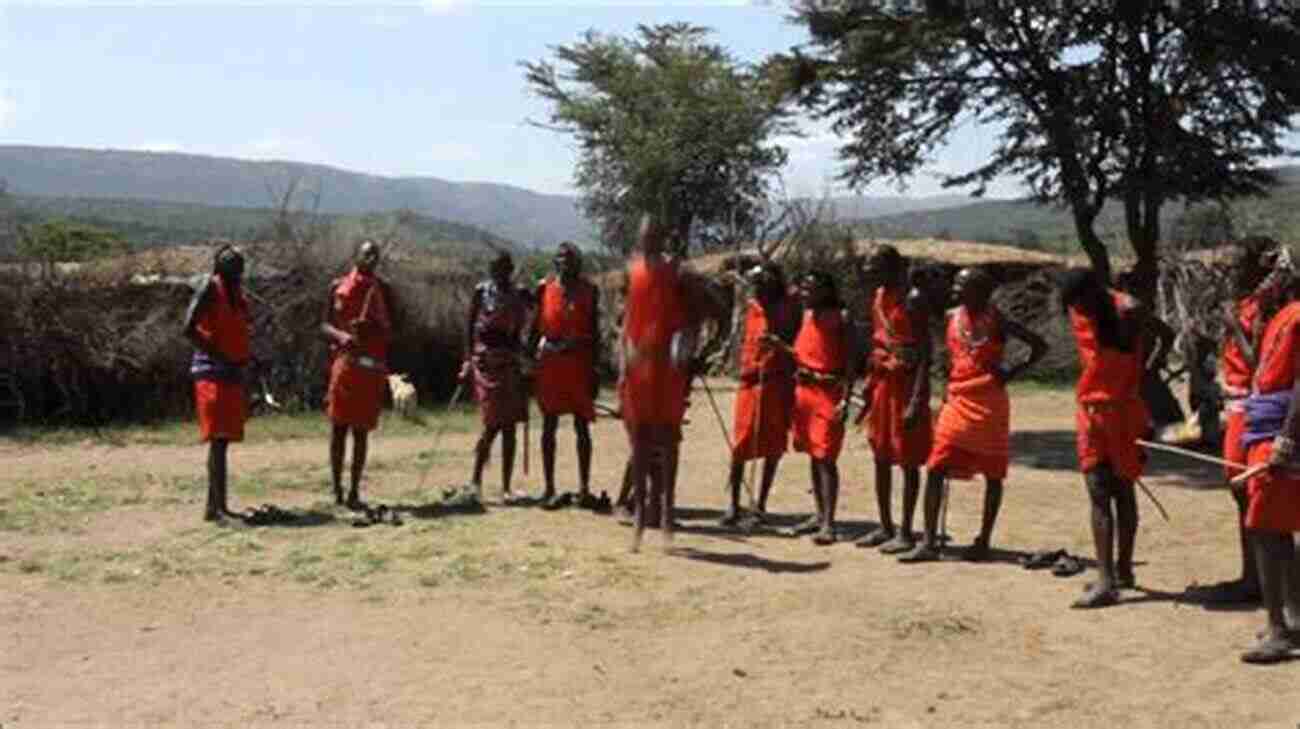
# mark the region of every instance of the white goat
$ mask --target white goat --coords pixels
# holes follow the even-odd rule
[[[406,374],[389,374],[388,383],[392,393],[394,408],[401,416],[408,417],[413,415],[418,403],[417,391]]]

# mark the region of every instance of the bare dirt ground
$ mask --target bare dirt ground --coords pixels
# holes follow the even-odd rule
[[[211,526],[201,523],[204,452],[188,427],[148,442],[0,442],[0,726],[603,726],[814,727],[1297,726],[1300,714],[1300,662],[1259,669],[1237,662],[1263,620],[1259,611],[1210,611],[1184,598],[1186,587],[1234,576],[1237,569],[1233,509],[1212,468],[1157,455],[1146,479],[1173,517],[1165,524],[1145,499],[1138,548],[1138,584],[1118,607],[1090,613],[1066,609],[1092,573],[1062,579],[1015,563],[1022,552],[1058,547],[1090,556],[1085,495],[1074,467],[1071,393],[1026,387],[1014,396],[1015,456],[992,563],[906,565],[848,542],[874,520],[870,456],[861,433],[853,432],[843,458],[843,542],[828,548],[768,533],[747,535],[717,529],[727,451],[703,393],[695,395],[683,460],[677,554],[665,554],[654,531],[640,554],[629,554],[630,530],[591,512],[490,506],[485,514],[451,513],[436,506],[443,487],[467,478],[473,422],[461,415],[437,444],[435,419],[424,429],[391,421],[373,437],[374,465],[365,488],[371,501],[405,508],[405,524],[355,528],[350,514],[328,504],[323,421],[270,438],[257,418],[249,425],[249,441],[232,449],[235,508],[271,503],[298,513],[300,526]],[[595,489],[616,492],[627,449],[619,422],[596,424]],[[782,465],[771,510],[792,520],[810,510],[806,459],[792,455]],[[981,486],[955,482],[947,524],[957,544],[967,544],[978,526]],[[561,488],[575,486],[571,434],[560,437]],[[539,455],[534,449],[527,488],[540,491]],[[720,405],[729,421],[731,392],[716,382]],[[494,460],[487,492],[496,497],[499,471]]]

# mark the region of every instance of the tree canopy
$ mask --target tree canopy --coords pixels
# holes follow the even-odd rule
[[[999,176],[1019,176],[1038,201],[1069,207],[1080,243],[1097,269],[1109,277],[1111,260],[1093,225],[1108,198],[1123,202],[1128,236],[1142,274],[1154,274],[1161,235],[1158,212],[1168,202],[1214,201],[1265,193],[1276,179],[1261,163],[1288,153],[1282,141],[1300,107],[1300,35],[1291,3],[1225,3],[1165,0],[1077,3],[1044,0],[896,3],[916,10],[887,11],[889,3],[798,0],[792,20],[809,28],[811,43],[768,59],[768,71],[785,82],[799,103],[827,120],[848,140],[840,149],[844,179],[855,187],[883,177],[904,181],[927,164],[931,154],[961,125],[972,123],[1001,129],[994,154],[983,165],[944,178],[945,186],[974,186],[978,195]]]
[[[549,119],[534,124],[574,136],[581,153],[575,174],[583,211],[600,227],[602,242],[613,251],[626,251],[632,243],[638,217],[647,210],[662,217],[681,243],[706,248],[725,243],[753,226],[769,189],[787,159],[787,151],[773,141],[776,136],[793,130],[787,105],[767,86],[766,77],[708,40],[709,29],[683,23],[641,27],[630,37],[605,36],[589,30],[578,42],[552,48],[554,59],[522,63],[529,89],[550,103]]]

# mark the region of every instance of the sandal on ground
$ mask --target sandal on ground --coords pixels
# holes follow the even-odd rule
[[[1051,573],[1057,577],[1069,577],[1083,572],[1085,568],[1080,560],[1066,553],[1061,556],[1051,567]]]
[[[1288,660],[1292,657],[1292,654],[1298,647],[1292,639],[1271,636],[1260,640],[1254,647],[1241,655],[1241,661],[1249,664],[1264,665],[1277,663]]]
[[[1026,569],[1032,570],[1052,568],[1062,557],[1068,556],[1066,551],[1062,549],[1056,550],[1046,550],[1033,553],[1021,559],[1022,566]]]
[[[820,529],[812,538],[813,544],[820,546],[828,546],[833,544],[837,541],[833,529]]]
[[[728,511],[719,519],[717,523],[719,527],[728,528],[737,526],[741,520],[741,515],[739,511]]]
[[[902,563],[912,563],[931,562],[940,560],[941,555],[937,548],[924,542],[919,544],[909,552],[903,553],[898,556],[898,561]]]
[[[811,515],[806,519],[788,530],[789,536],[801,536],[806,534],[810,534],[817,531],[820,527],[820,518],[816,515]]]
[[[554,494],[548,499],[544,499],[541,504],[541,508],[545,510],[552,511],[567,507],[571,505],[573,501],[573,494],[568,492]]]
[[[858,539],[854,541],[854,546],[867,548],[872,547],[876,547],[889,541],[894,538],[894,532],[881,527],[877,527]]]

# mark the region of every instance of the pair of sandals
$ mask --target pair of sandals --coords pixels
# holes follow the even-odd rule
[[[916,541],[911,534],[904,534],[895,530],[888,530],[882,527],[878,527],[855,541],[854,545],[861,548],[879,548],[880,553],[892,555],[902,555],[910,553],[916,550]]]
[[[1082,573],[1085,569],[1083,562],[1078,558],[1071,555],[1064,549],[1048,550],[1033,553],[1021,559],[1021,564],[1025,569],[1032,570],[1049,569],[1054,576],[1061,577],[1068,577]]]
[[[606,514],[612,512],[613,506],[607,492],[603,491],[598,498],[588,491],[579,493],[567,492],[557,494],[549,499],[542,502],[541,508],[550,511],[572,506],[598,513]]]
[[[254,526],[264,526],[296,523],[300,517],[296,514],[280,508],[271,504],[264,504],[257,508],[240,515],[245,523]]]
[[[352,521],[352,527],[363,528],[376,524],[388,523],[395,527],[404,524],[397,511],[381,504],[375,507],[363,505],[361,509],[364,515]]]

